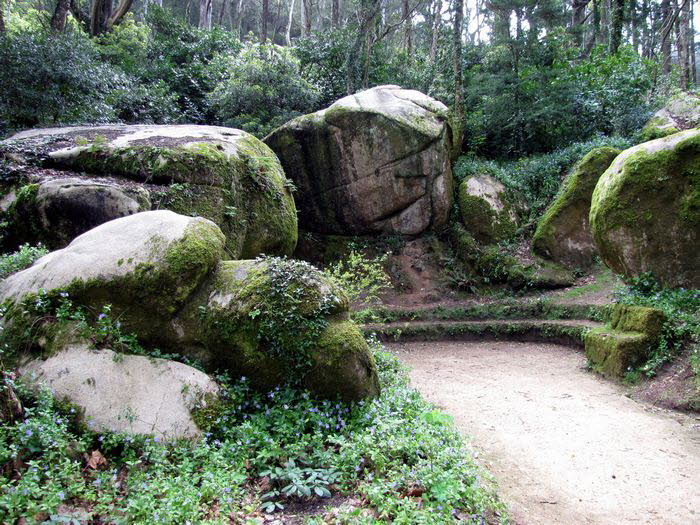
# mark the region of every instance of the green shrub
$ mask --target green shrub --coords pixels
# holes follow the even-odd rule
[[[298,62],[289,51],[282,47],[270,44],[248,44],[239,55],[222,56],[212,66],[225,72],[224,77],[208,97],[215,113],[215,118],[224,125],[242,129],[262,138],[276,128],[295,117],[314,110],[318,94],[311,85],[300,77]]]
[[[30,266],[39,258],[47,254],[49,251],[40,244],[36,246],[32,246],[28,244],[24,244],[16,251],[10,254],[0,256],[0,279],[3,279],[12,274]]]
[[[378,300],[380,293],[390,287],[390,281],[383,267],[386,260],[386,256],[371,258],[359,251],[352,250],[349,254],[337,262],[329,265],[325,268],[324,273],[339,285],[346,294],[351,304],[358,305],[369,305]]]

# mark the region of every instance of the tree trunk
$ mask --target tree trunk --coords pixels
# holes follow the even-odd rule
[[[689,45],[690,62],[691,72],[691,80],[693,84],[697,84],[696,54],[695,43],[695,34],[694,13],[695,9],[693,4],[691,2],[690,13],[690,22]]]
[[[454,103],[452,119],[453,145],[453,158],[460,154],[464,135],[463,83],[462,70],[462,28],[464,4],[464,0],[454,0],[453,50],[454,93]]]
[[[359,22],[359,27],[352,45],[348,51],[346,58],[346,87],[349,95],[354,93],[361,85],[364,76],[365,66],[364,61],[368,59],[369,35],[381,7],[381,0],[360,0],[358,16]]]
[[[291,4],[290,4],[288,20],[286,32],[286,42],[287,46],[291,46],[291,33],[295,3],[295,0],[291,0]]]
[[[590,0],[572,0],[572,10],[571,31],[578,46],[581,46],[583,42],[583,24],[586,18],[585,14],[587,5],[589,4]]]
[[[661,5],[662,34],[661,37],[661,51],[663,63],[663,70],[664,74],[669,74],[671,67],[671,56],[670,25],[672,24],[671,13],[671,7],[670,0],[662,0]]]
[[[442,0],[435,0],[435,9],[433,19],[431,44],[429,54],[429,61],[431,65],[435,63],[441,24],[442,4]]]
[[[680,20],[680,29],[678,43],[679,55],[679,59],[681,70],[681,88],[688,89],[690,81],[690,59],[689,55],[690,49],[690,0],[686,0],[681,7]]]
[[[402,0],[402,16],[404,20],[405,31],[404,38],[404,48],[410,60],[413,48],[412,21],[410,14],[410,9],[409,0]]]
[[[632,45],[635,51],[635,52],[639,53],[639,23],[638,4],[637,0],[630,0],[629,8],[630,26],[630,30],[632,41]]]
[[[303,36],[307,37],[311,35],[311,26],[312,22],[311,17],[311,0],[301,0],[302,18],[302,24]]]
[[[261,43],[265,43],[267,40],[268,29],[269,7],[269,0],[262,0],[262,11],[261,30],[260,39]]]
[[[609,54],[616,54],[621,43],[624,18],[624,0],[613,0],[610,32],[609,49]]]
[[[51,30],[54,32],[62,32],[65,28],[67,16],[70,6],[70,0],[58,0],[58,1],[51,19],[50,24]]]
[[[340,4],[339,0],[332,0],[331,13],[331,24],[332,28],[337,29],[340,25]]]
[[[228,9],[229,1],[227,0],[222,0],[222,2],[217,21],[217,26],[219,27],[223,27],[224,25],[224,18],[226,13]]]
[[[201,29],[210,30],[212,26],[212,16],[213,0],[200,0],[199,19],[198,27]]]

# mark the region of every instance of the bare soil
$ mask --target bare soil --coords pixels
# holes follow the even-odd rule
[[[424,396],[452,415],[458,428],[473,439],[473,445],[498,481],[502,498],[511,508],[514,521],[519,524],[700,524],[700,418],[655,407],[629,398],[627,388],[607,381],[586,370],[586,359],[580,351],[557,345],[503,342],[466,343],[430,342],[387,345],[412,369],[411,380]]]

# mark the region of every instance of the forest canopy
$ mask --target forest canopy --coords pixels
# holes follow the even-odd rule
[[[291,118],[325,107],[343,96],[379,84],[396,84],[424,92],[450,106],[456,139],[464,151],[492,157],[511,157],[548,152],[602,135],[632,136],[673,89],[687,89],[696,80],[693,5],[689,0],[574,0],[570,3],[553,0],[354,0],[216,0],[151,2],[139,0],[2,0],[0,4],[0,134],[38,126],[107,122],[215,124],[241,128],[262,137]]]

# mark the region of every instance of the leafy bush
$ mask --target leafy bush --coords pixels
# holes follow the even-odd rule
[[[47,254],[49,251],[40,244],[36,246],[32,246],[28,244],[24,244],[16,251],[10,254],[0,256],[0,279],[3,279],[12,274],[30,266],[39,258]]]
[[[126,76],[101,61],[93,42],[79,33],[71,33],[55,36],[42,31],[0,34],[0,61],[2,68],[0,79],[0,133],[15,129],[27,128],[39,125],[94,123],[113,121],[116,116],[113,109],[105,100],[106,94],[117,88],[125,86]]]
[[[691,348],[691,359],[696,377],[700,382],[700,290],[694,289],[677,288],[673,289],[661,287],[651,273],[647,273],[631,280],[627,286],[617,291],[616,296],[617,301],[624,304],[646,306],[660,309],[666,314],[668,321],[662,333],[659,346],[653,350],[646,363],[640,367],[640,371],[649,376],[655,375],[662,365],[670,361],[680,353],[686,346]]]
[[[221,81],[209,95],[208,99],[215,111],[216,119],[224,125],[242,129],[261,137],[293,118],[313,110],[316,104],[317,94],[313,87],[300,77],[298,62],[289,51],[282,47],[270,44],[248,44],[239,55],[222,56],[212,67],[226,72]]]
[[[379,294],[390,286],[390,281],[383,267],[386,260],[386,256],[371,258],[357,250],[351,250],[349,254],[337,262],[327,266],[324,271],[328,277],[337,283],[346,294],[351,304],[359,304],[368,305],[374,302],[379,298]]]
[[[620,137],[607,137],[601,136],[588,141],[576,143],[551,153],[524,157],[516,161],[502,161],[484,160],[467,154],[459,158],[455,165],[454,174],[458,182],[469,176],[480,174],[490,175],[500,181],[508,188],[516,192],[524,198],[529,208],[531,217],[538,218],[557,193],[565,176],[575,164],[592,149],[604,146],[626,149],[632,145],[631,140]]]

